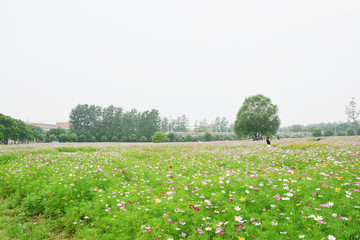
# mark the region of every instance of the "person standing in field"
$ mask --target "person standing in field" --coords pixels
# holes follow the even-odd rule
[[[269,148],[271,145],[270,138],[268,136],[266,139],[266,142]]]

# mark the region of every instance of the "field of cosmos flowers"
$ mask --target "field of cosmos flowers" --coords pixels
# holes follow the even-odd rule
[[[269,149],[264,142],[242,141],[199,143],[129,144],[104,143],[92,144],[39,144],[15,146],[0,146],[0,239],[7,239],[285,239],[358,239],[360,235],[360,139],[356,137],[330,137],[317,142],[312,139],[289,139],[273,140]]]

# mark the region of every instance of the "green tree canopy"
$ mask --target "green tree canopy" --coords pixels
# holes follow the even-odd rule
[[[87,138],[86,140],[86,135],[84,134],[80,134],[78,139],[80,143],[81,142],[86,142]]]
[[[70,143],[71,142],[77,142],[78,141],[78,137],[76,133],[71,133],[69,136]]]
[[[139,136],[144,136],[149,140],[153,134],[153,133],[160,130],[161,119],[158,110],[153,109],[149,111],[139,112],[135,109],[131,109],[130,111],[124,112],[122,108],[111,105],[108,107],[103,107],[92,105],[80,104],[71,110],[69,123],[72,123],[71,130],[79,136],[83,133],[86,137],[86,140],[91,140],[93,135],[97,141],[101,141],[102,137],[106,135],[107,141],[115,139],[129,139],[132,134]]]
[[[204,136],[205,141],[211,141],[212,139],[212,134],[208,132],[206,132],[205,131]]]
[[[129,137],[129,141],[132,142],[137,142],[138,140],[137,135],[135,134],[131,134]]]
[[[0,113],[0,141],[3,142],[7,143],[9,138],[10,139],[14,140],[27,141],[25,140],[31,141],[35,139],[42,139],[42,134],[39,132],[37,130],[34,126],[28,125],[24,122],[20,120],[17,120],[9,116],[6,116]]]
[[[166,137],[164,133],[160,132],[155,132],[152,137],[152,142],[156,143],[165,142],[166,142]]]
[[[250,136],[254,140],[259,140],[262,136],[271,135],[275,135],[280,125],[280,120],[278,114],[278,107],[274,104],[272,104],[270,99],[261,94],[260,94],[246,98],[241,108],[239,109],[235,123],[234,131],[239,138],[243,136]]]
[[[50,137],[51,135],[55,135],[58,140],[60,139],[60,135],[62,134],[66,134],[66,130],[64,129],[58,128],[54,128],[49,130],[48,130],[45,135],[46,139],[46,141],[52,141]]]
[[[68,134],[64,133],[60,134],[58,139],[59,139],[60,142],[68,142],[69,141],[69,137]]]
[[[175,134],[172,132],[171,132],[167,134],[167,139],[168,137],[169,142],[174,142],[175,140]]]
[[[314,137],[318,137],[322,136],[322,130],[319,128],[317,128],[313,130],[312,134]]]

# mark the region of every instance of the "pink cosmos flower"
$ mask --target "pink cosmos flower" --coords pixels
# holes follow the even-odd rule
[[[276,200],[280,200],[281,199],[280,195],[276,195],[272,197]]]

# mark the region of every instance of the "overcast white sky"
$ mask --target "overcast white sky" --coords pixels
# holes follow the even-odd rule
[[[9,1],[0,1],[0,113],[26,121],[55,123],[68,120],[70,111],[78,104],[93,104],[105,107],[112,105],[123,107],[125,111],[135,108],[140,111],[159,109],[161,116],[175,117],[185,114],[192,122],[206,118],[210,123],[218,116],[234,121],[238,110],[246,97],[260,93],[270,98],[278,107],[282,126],[325,122],[346,121],[344,110],[353,96],[360,106],[360,0],[239,0],[235,1],[191,0],[174,1],[170,0],[92,1],[88,0],[36,1],[26,0]]]

